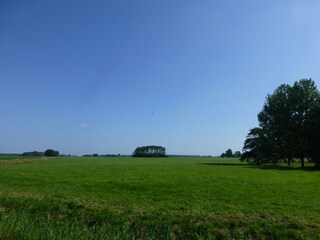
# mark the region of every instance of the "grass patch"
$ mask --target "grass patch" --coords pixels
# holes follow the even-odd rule
[[[297,168],[293,171],[280,168],[251,166],[234,159],[204,158],[175,158],[153,159],[118,158],[58,158],[47,161],[38,160],[24,164],[0,165],[0,239],[7,239],[313,239],[320,238],[320,213],[318,204],[320,189],[318,183],[320,179],[319,171],[302,171]]]
[[[6,156],[2,157],[1,155],[0,160],[0,165],[7,165],[24,164],[39,161],[43,161],[51,159],[51,160],[55,158],[45,157],[33,157],[15,156]]]

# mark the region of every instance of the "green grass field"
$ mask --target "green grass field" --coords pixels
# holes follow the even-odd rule
[[[301,170],[297,167],[290,168],[275,166],[256,167],[242,163],[237,159],[203,158],[175,158],[153,159],[119,158],[34,158],[0,157],[0,239],[320,239],[320,173],[311,167]]]

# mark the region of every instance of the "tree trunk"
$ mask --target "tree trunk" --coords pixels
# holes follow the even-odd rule
[[[291,164],[291,158],[288,158],[288,165],[290,168]]]
[[[301,168],[304,168],[304,157],[300,157],[301,164]]]

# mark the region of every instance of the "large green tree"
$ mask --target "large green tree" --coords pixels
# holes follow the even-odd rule
[[[266,138],[270,145],[269,147],[268,147],[275,159],[287,159],[290,166],[293,156],[292,157],[291,141],[293,133],[291,128],[289,128],[288,122],[291,117],[291,110],[290,93],[291,89],[290,85],[282,84],[271,95],[267,95],[265,103],[262,110],[258,115],[258,119],[260,127],[264,133],[263,137]]]
[[[245,142],[244,147],[245,152],[242,159],[253,160],[258,163],[267,162],[271,161],[276,162],[281,159],[288,162],[289,167],[294,158],[299,158],[301,163],[301,167],[304,167],[304,159],[311,157],[311,152],[315,156],[317,146],[318,136],[315,132],[319,126],[319,93],[314,82],[310,79],[303,79],[295,82],[292,86],[285,84],[280,85],[272,94],[267,95],[265,103],[262,110],[258,115],[259,124],[260,128],[256,128],[250,131]]]
[[[277,162],[278,158],[273,145],[267,135],[265,130],[263,128],[257,127],[252,129],[251,129],[248,134],[243,147],[244,153],[242,154],[241,161],[247,160],[250,162],[257,163],[255,164],[260,164],[268,162]]]
[[[311,121],[309,122],[310,136],[308,140],[310,155],[310,159],[315,163],[317,167],[320,167],[320,99],[319,101],[319,105],[315,106],[311,114]]]
[[[304,165],[304,159],[309,156],[312,146],[310,146],[310,138],[313,133],[312,124],[315,120],[316,115],[314,115],[314,112],[317,107],[319,98],[319,93],[316,87],[314,82],[310,79],[304,79],[297,82],[296,81],[291,89],[290,101],[291,103],[291,114],[289,124],[291,131],[294,132],[292,140],[292,147],[293,153],[295,157],[300,159],[302,168]]]

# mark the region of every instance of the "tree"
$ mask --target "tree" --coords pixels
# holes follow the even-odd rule
[[[292,148],[291,140],[293,135],[292,130],[288,124],[291,114],[291,104],[289,99],[291,86],[286,84],[281,84],[271,95],[267,95],[265,103],[262,110],[258,115],[258,119],[260,127],[264,134],[264,138],[267,138],[268,142],[273,145],[269,150],[273,152],[275,159],[283,159],[287,155],[289,166],[292,158],[291,154],[292,152],[291,146]]]
[[[319,104],[315,106],[310,115],[311,121],[309,122],[310,136],[308,140],[309,149],[310,153],[310,158],[312,162],[314,162],[317,167],[320,168],[320,99],[319,101],[318,100]]]
[[[231,149],[228,149],[225,154],[225,157],[232,157],[233,155],[233,153]]]
[[[250,130],[245,141],[243,149],[244,152],[240,160],[242,161],[246,160],[253,163],[260,164],[270,162],[276,162],[277,160],[276,154],[274,152],[273,146],[268,137],[265,130],[262,128],[257,127]]]
[[[147,146],[137,147],[133,153],[132,156],[135,157],[166,157],[166,150],[164,147],[160,146],[156,146],[152,145],[153,146]]]
[[[220,157],[224,158],[225,157],[241,157],[241,153],[240,151],[236,151],[233,155],[233,153],[231,149],[228,149],[226,152],[222,153]]]
[[[45,151],[44,154],[44,155],[48,157],[52,157],[59,156],[59,151],[56,151],[52,149],[49,149]]]
[[[261,163],[270,161],[275,163],[281,159],[288,162],[289,167],[294,158],[299,158],[301,163],[301,167],[304,167],[304,158],[310,158],[312,152],[316,152],[318,137],[314,132],[317,131],[319,115],[319,100],[320,96],[314,82],[310,79],[304,79],[295,82],[293,86],[285,84],[280,85],[271,95],[267,95],[265,103],[262,110],[258,115],[259,124],[259,128],[255,128],[250,131],[244,144],[244,154],[241,160],[248,159],[254,159],[254,162]]]
[[[241,155],[242,155],[240,151],[234,151],[236,152],[232,155],[235,157],[241,157]]]
[[[301,163],[301,167],[304,167],[304,160],[310,153],[310,143],[309,139],[313,133],[313,129],[309,127],[312,126],[311,122],[314,122],[314,111],[319,104],[319,93],[316,87],[314,82],[310,79],[304,79],[297,82],[296,81],[291,89],[291,94],[290,98],[292,105],[292,114],[290,123],[292,132],[294,130],[293,144],[292,149],[295,157],[299,158]]]

